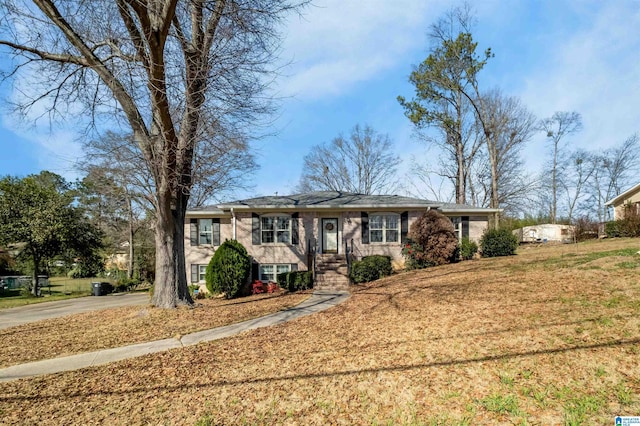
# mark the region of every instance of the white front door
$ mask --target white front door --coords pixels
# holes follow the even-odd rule
[[[321,218],[322,234],[322,253],[338,253],[338,218]]]

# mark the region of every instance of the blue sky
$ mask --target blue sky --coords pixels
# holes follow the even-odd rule
[[[407,79],[413,65],[420,63],[427,55],[428,42],[426,34],[430,24],[456,3],[447,1],[386,0],[315,0],[301,18],[292,17],[286,29],[282,58],[291,62],[277,82],[276,92],[283,97],[281,113],[272,126],[277,135],[254,143],[261,169],[248,178],[255,188],[237,197],[292,192],[300,178],[303,157],[313,145],[329,141],[341,133],[347,133],[356,124],[369,124],[379,132],[388,134],[403,162],[400,173],[407,173],[406,183],[414,182],[410,172],[410,162],[434,162],[438,151],[427,148],[413,136],[412,127],[396,100],[398,94],[410,98],[413,92]],[[495,55],[482,72],[481,84],[484,89],[500,88],[504,94],[517,97],[539,118],[550,117],[556,110],[576,111],[582,114],[584,129],[570,140],[571,147],[600,150],[619,143],[640,129],[640,0],[538,0],[488,0],[472,2],[478,20],[473,34],[481,50],[490,46]],[[0,127],[0,175],[24,175],[48,169],[74,179],[73,165],[80,153],[75,133],[62,125],[51,128],[45,123],[35,126],[18,122],[1,108]],[[545,137],[540,133],[532,139],[523,153],[527,167],[533,173],[540,171],[545,156]],[[11,96],[12,87],[2,86],[0,96]]]

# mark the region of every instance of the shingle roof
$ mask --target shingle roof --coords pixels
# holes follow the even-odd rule
[[[259,197],[220,204],[218,207],[223,209],[234,208],[272,208],[276,207],[285,208],[298,208],[302,207],[309,208],[382,207],[439,207],[441,203],[433,201],[395,195],[369,195],[345,192],[327,191],[320,191],[283,196],[269,196]]]
[[[206,206],[188,210],[192,214],[204,213],[223,214],[231,209],[238,210],[284,209],[339,209],[344,210],[348,209],[381,208],[412,208],[416,209],[437,208],[447,212],[479,212],[487,213],[499,210],[480,208],[464,204],[444,203],[435,201],[396,195],[370,195],[346,192],[328,191],[313,192],[281,196],[265,196],[229,202],[213,206]]]

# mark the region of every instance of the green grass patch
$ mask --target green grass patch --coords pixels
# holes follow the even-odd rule
[[[493,394],[480,400],[480,404],[488,411],[497,413],[504,414],[508,413],[512,415],[518,415],[520,411],[517,398],[513,395],[509,395],[505,396],[497,394]]]
[[[634,269],[640,267],[640,262],[630,261],[626,261],[628,262],[620,262],[615,264],[614,266],[618,268],[625,269]]]
[[[575,426],[584,424],[587,415],[597,413],[604,406],[604,401],[602,397],[584,395],[584,396],[572,398],[564,405],[564,424],[567,426]]]
[[[537,265],[546,269],[551,267],[558,268],[565,268],[583,265],[598,259],[615,256],[626,257],[632,257],[637,256],[637,248],[628,248],[624,249],[587,253],[578,255],[576,254],[566,254],[560,257],[555,257],[547,259],[541,262],[537,262]],[[616,266],[623,264],[636,265],[634,266],[626,266],[624,267],[633,268],[638,267],[639,263],[635,261],[617,263]],[[599,267],[593,267],[593,269],[599,269]]]
[[[109,281],[102,278],[91,278],[73,279],[65,277],[50,277],[49,282],[50,286],[40,288],[42,297],[24,296],[19,289],[11,289],[0,293],[0,309],[10,308],[45,302],[54,301],[87,296],[92,293],[92,282],[98,281],[105,282]]]

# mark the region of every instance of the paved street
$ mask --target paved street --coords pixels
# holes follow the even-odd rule
[[[104,296],[90,296],[65,300],[39,303],[20,307],[0,310],[0,329],[4,329],[10,327],[44,319],[49,319],[79,313],[122,306],[139,305],[144,305],[149,303],[149,295],[146,293],[137,293],[133,294],[116,294]]]

